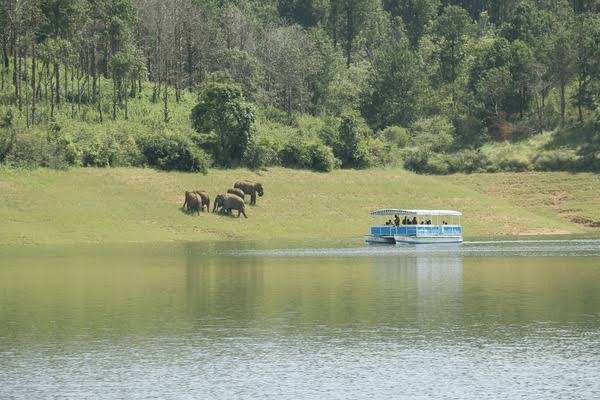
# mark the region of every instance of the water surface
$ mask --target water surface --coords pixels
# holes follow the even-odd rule
[[[183,244],[13,248],[0,251],[0,399],[65,398],[123,399],[234,399],[360,399],[495,398],[600,399],[600,240],[475,242],[458,247],[366,247],[346,242],[307,247],[305,243],[281,244]]]

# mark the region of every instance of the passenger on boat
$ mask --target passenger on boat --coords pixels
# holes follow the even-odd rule
[[[394,224],[397,226],[401,225],[400,224],[400,219],[398,215],[395,215],[394,218]]]
[[[417,225],[418,224],[416,216],[414,217],[413,218],[412,223],[413,225]]]
[[[387,221],[386,220],[385,225],[392,225],[392,223],[391,219]]]
[[[410,222],[406,216],[405,215],[402,221],[402,224],[405,225],[409,224],[409,222]]]

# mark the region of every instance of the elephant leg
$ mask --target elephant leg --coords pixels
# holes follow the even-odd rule
[[[250,203],[251,205],[255,205],[256,201],[256,192],[253,192],[251,195],[251,199]]]
[[[248,218],[246,214],[245,213],[244,208],[241,208],[240,210],[239,208],[238,217],[239,218],[241,212],[243,214],[245,218]]]

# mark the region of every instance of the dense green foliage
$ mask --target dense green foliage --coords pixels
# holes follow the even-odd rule
[[[218,167],[278,165],[322,171],[396,164],[424,173],[544,169],[599,170],[600,158],[600,4],[597,0],[559,1],[507,0],[496,1],[428,0],[227,0],[3,0],[0,4],[0,163],[18,166],[65,167],[71,165],[98,166],[131,165],[204,172],[211,162]],[[511,146],[530,149],[519,156],[502,153]]]

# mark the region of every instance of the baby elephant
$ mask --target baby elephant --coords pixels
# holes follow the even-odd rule
[[[201,209],[204,210],[205,205],[206,207],[206,211],[209,212],[210,210],[210,198],[208,192],[200,190],[197,190],[192,193],[194,193],[199,197],[201,204]]]
[[[201,202],[200,198],[197,193],[186,191],[185,194],[185,198],[184,203],[182,207],[184,210],[185,208],[188,213],[192,213],[197,212],[198,216],[202,205],[201,207]]]
[[[245,212],[245,204],[243,199],[233,194],[228,193],[226,194],[220,194],[215,197],[214,204],[213,212],[221,207],[221,212],[230,213],[232,209],[238,210],[238,218],[242,213],[246,219],[248,218]]]
[[[227,190],[227,193],[236,195],[241,198],[244,199],[245,194],[244,191],[238,188],[231,188]]]

